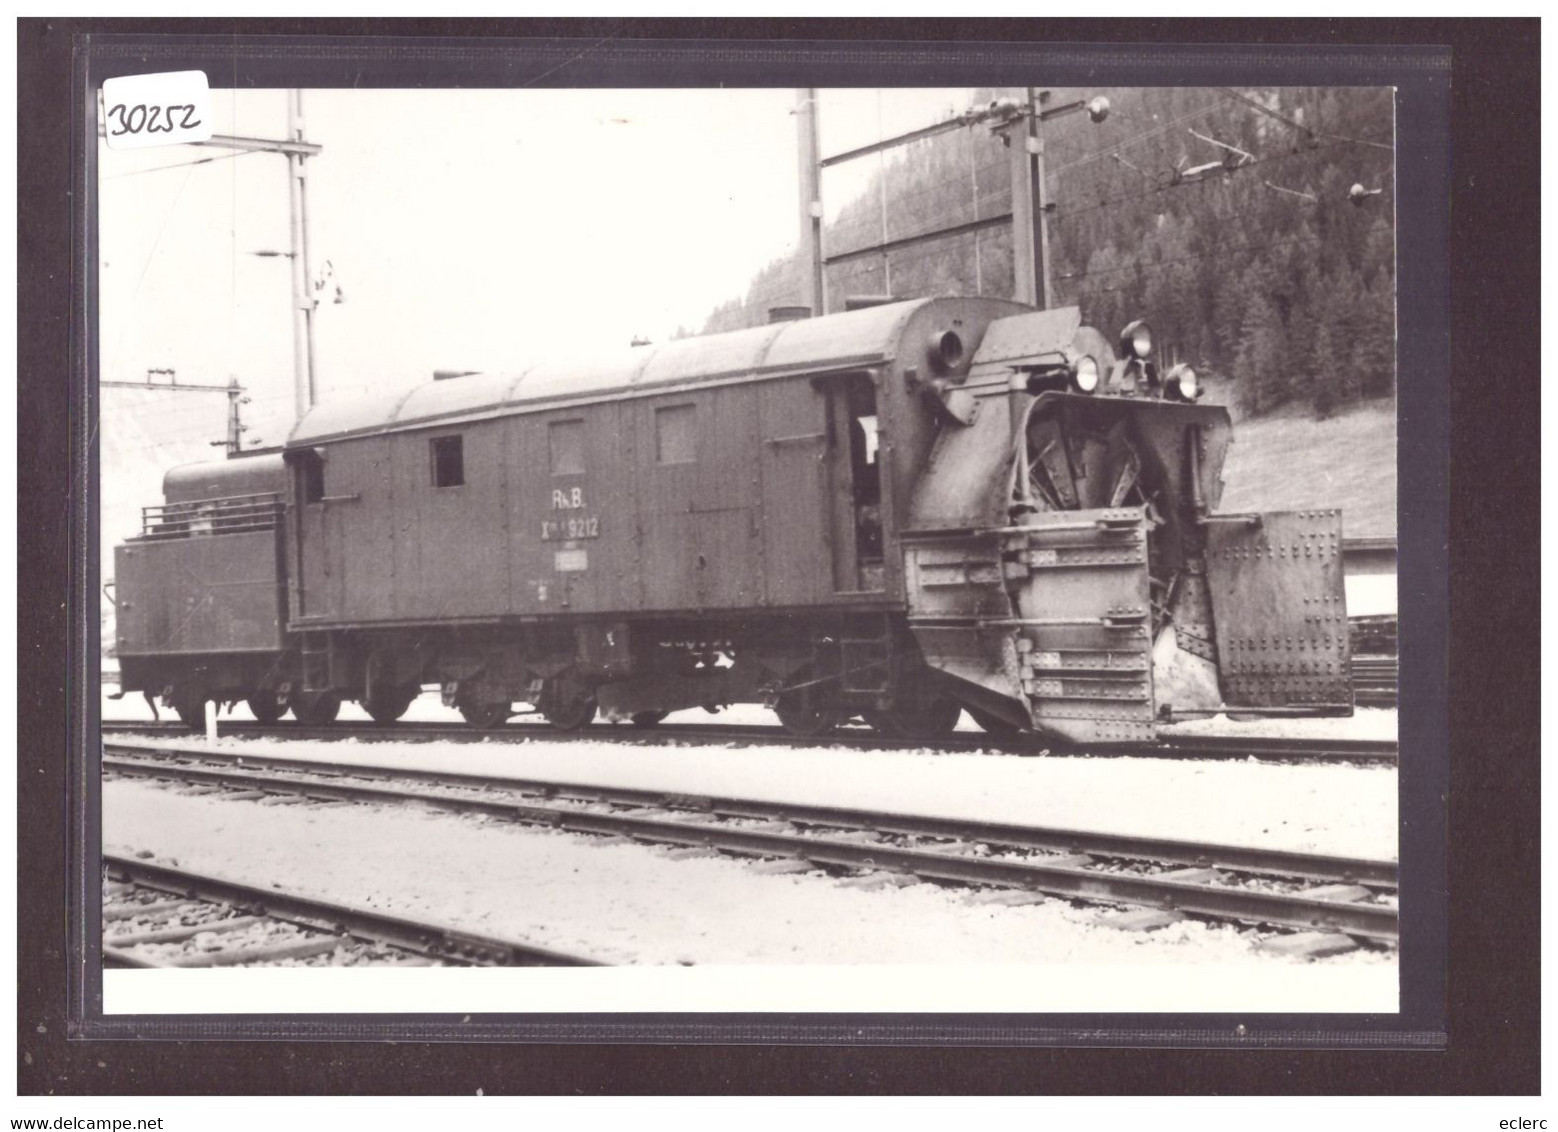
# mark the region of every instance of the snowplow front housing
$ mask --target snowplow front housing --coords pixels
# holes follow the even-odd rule
[[[1226,409],[1150,398],[1002,392],[990,384],[971,425],[944,428],[915,492],[903,541],[910,626],[927,662],[947,676],[964,704],[1018,726],[1072,741],[1145,742],[1170,718],[1227,710],[1276,714],[1349,714],[1352,703],[1342,574],[1340,512],[1325,510],[1257,515],[1220,515],[1221,471],[1233,430]]]

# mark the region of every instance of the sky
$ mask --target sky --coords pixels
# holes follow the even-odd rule
[[[793,248],[799,232],[795,90],[438,91],[322,90],[303,94],[305,136],[324,150],[309,161],[309,257],[316,272],[328,261],[334,276],[316,316],[316,375],[322,400],[428,381],[434,368],[506,369],[582,348],[668,338],[681,326],[696,330],[718,303],[742,294],[754,271]],[[99,149],[103,378],[140,380],[150,368],[174,368],[180,381],[222,384],[235,375],[250,392],[251,438],[279,444],[291,425],[293,369],[289,262],[253,253],[288,251],[287,163],[282,156],[181,146],[125,152]],[[823,153],[832,153],[934,121],[966,108],[971,90],[860,90],[823,93],[820,117]],[[220,438],[224,398],[109,392],[104,412],[151,416],[144,429],[156,444]],[[213,91],[215,132],[273,138],[286,133],[285,91]],[[830,215],[859,191],[875,158],[829,173],[824,190]]]

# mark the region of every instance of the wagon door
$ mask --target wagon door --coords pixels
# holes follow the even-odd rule
[[[393,529],[393,492],[390,478],[389,438],[380,437],[353,441],[331,447],[331,490],[321,510],[327,544],[337,552],[331,568],[339,564],[336,615],[354,620],[384,619],[393,615],[394,548]]]
[[[287,453],[286,458],[292,470],[295,537],[293,541],[294,614],[299,619],[329,619],[340,614],[343,589],[343,574],[340,551],[340,533],[328,510],[329,473],[324,453],[317,449],[301,449]]]
[[[784,380],[761,389],[761,412],[765,590],[774,604],[828,601],[837,597],[881,593],[885,587],[885,533],[876,392],[870,373],[856,372],[819,378]]]
[[[822,601],[831,595],[831,571],[817,550],[831,539],[828,501],[826,495],[826,403],[821,392],[805,379],[766,382],[759,387],[761,443],[759,449],[762,492],[761,523],[764,590],[768,603],[775,605],[801,605]]]
[[[640,557],[644,591],[644,609],[658,611],[694,609],[700,605],[694,510],[698,481],[698,455],[700,405],[693,395],[642,402],[639,411],[638,482]]]
[[[758,501],[758,470],[753,461],[758,446],[757,407],[751,387],[712,388],[703,398],[699,409],[706,415],[701,425],[695,489],[692,504],[696,552],[695,565],[699,608],[740,608],[758,605],[760,589],[757,583],[757,546],[760,535],[754,511]]]

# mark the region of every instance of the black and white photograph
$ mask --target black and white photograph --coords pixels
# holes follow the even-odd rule
[[[210,89],[203,141],[138,147],[135,109],[102,98],[97,141],[100,437],[102,958],[105,1013],[414,1010],[1394,1013],[1399,1005],[1397,713],[1396,103],[1391,87],[1088,87],[452,90]]]
[[[122,1132],[375,1122],[541,1123],[576,1097],[960,1097],[882,1114],[884,1124],[1158,1121],[1192,1110],[1281,1130],[1409,1118],[1414,1094],[1471,1127],[1540,1128],[1539,673],[1537,26],[1534,20],[815,19],[24,19],[18,22],[18,546],[16,1115]],[[843,1112],[758,1103],[753,1128]]]

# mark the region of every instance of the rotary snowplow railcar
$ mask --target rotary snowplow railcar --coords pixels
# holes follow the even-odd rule
[[[902,302],[500,374],[464,375],[376,401],[320,405],[300,422],[284,451],[283,522],[272,531],[275,592],[287,598],[265,671],[219,662],[220,632],[201,644],[203,668],[126,664],[125,677],[183,707],[208,697],[251,698],[316,719],[357,698],[378,718],[396,718],[421,686],[433,684],[476,725],[491,725],[528,703],[563,728],[603,715],[648,726],[677,708],[767,701],[789,730],[813,735],[857,715],[885,732],[928,737],[952,728],[963,709],[986,728],[1094,742],[1148,741],[1162,721],[1200,713],[1345,714],[1352,709],[1339,511],[1233,514],[1218,511],[1231,425],[1226,409],[1198,403],[1197,375],[1183,365],[1160,372],[1146,324],[1133,322],[1113,341],[1082,323],[1077,308],[1039,311],[1002,300],[962,298]],[[121,631],[120,652],[147,659],[162,645],[144,630]],[[121,603],[148,581],[120,563]],[[204,599],[214,627],[225,595],[208,587]],[[191,527],[177,536],[192,543],[224,534]]]

